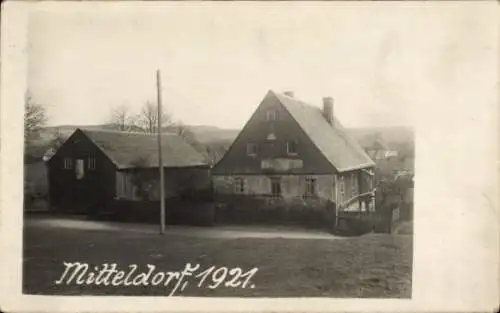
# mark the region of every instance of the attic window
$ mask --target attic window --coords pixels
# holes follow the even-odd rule
[[[278,120],[279,116],[279,111],[274,109],[272,110],[267,111],[266,118],[269,121],[274,121]]]
[[[251,155],[252,156],[257,154],[257,144],[255,143],[247,143],[246,149],[247,151],[247,155]]]
[[[70,158],[64,158],[64,169],[72,169],[73,165],[72,159]]]
[[[287,141],[286,144],[286,148],[287,154],[292,155],[298,154],[297,153],[297,143],[294,141]]]

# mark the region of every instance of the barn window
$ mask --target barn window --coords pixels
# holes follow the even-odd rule
[[[64,169],[72,169],[73,167],[73,163],[71,158],[64,158]]]
[[[280,179],[278,178],[271,178],[271,194],[273,198],[280,198],[282,194]]]
[[[139,187],[135,185],[133,185],[132,188],[132,199],[135,200],[141,200],[141,191]]]
[[[246,149],[247,151],[247,155],[256,155],[257,153],[257,144],[255,143],[247,143]]]
[[[316,179],[312,178],[306,178],[305,183],[305,192],[304,196],[307,197],[312,197],[316,196]]]
[[[235,193],[244,193],[245,191],[245,182],[243,178],[238,177],[238,178],[235,179],[234,184],[234,189]]]
[[[117,188],[116,193],[117,197],[120,198],[124,197],[126,193],[125,184],[125,178],[123,173],[121,172],[116,172],[116,184]]]
[[[295,141],[288,141],[287,140],[286,145],[287,154],[292,155],[298,154],[297,153],[297,145]]]
[[[84,163],[84,159],[77,159],[76,162],[75,170],[76,178],[79,179],[79,180],[84,178],[85,172]]]
[[[266,118],[269,121],[274,121],[278,120],[279,116],[279,115],[278,111],[273,109],[274,110],[271,110],[267,111]]]
[[[91,169],[95,169],[96,167],[96,161],[95,154],[92,152],[90,152],[88,159],[88,168]]]

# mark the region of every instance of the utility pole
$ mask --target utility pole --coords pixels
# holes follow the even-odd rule
[[[162,108],[161,85],[161,81],[160,70],[156,70],[157,90],[157,114],[158,112],[157,121],[157,127],[158,149],[158,160],[160,176],[160,220],[160,234],[164,234],[165,230],[165,221],[166,217],[165,210],[165,188],[163,163],[162,154]]]

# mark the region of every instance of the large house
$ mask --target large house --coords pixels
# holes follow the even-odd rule
[[[218,195],[230,195],[231,199],[240,203],[243,198],[260,198],[271,207],[299,201],[304,208],[309,204],[328,203],[333,205],[337,222],[342,213],[353,212],[374,212],[373,185],[374,163],[357,142],[348,135],[334,114],[333,98],[327,96],[323,100],[323,109],[312,106],[298,99],[290,91],[283,94],[269,91],[224,156],[212,170],[212,177],[215,190]]]
[[[129,133],[113,131],[104,131],[77,129],[47,162],[50,206],[63,211],[87,210],[92,208],[97,209],[103,208],[115,200],[136,201],[156,201],[160,199],[159,176],[158,143],[156,136],[142,133]],[[200,190],[206,190],[211,188],[210,169],[206,159],[181,137],[175,134],[164,133],[162,137],[162,157],[165,176],[165,198],[175,198],[182,194]]]

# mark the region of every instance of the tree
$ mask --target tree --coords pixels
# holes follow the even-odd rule
[[[137,117],[130,113],[129,108],[125,105],[120,105],[112,109],[110,120],[110,124],[117,130],[124,131],[130,131],[134,129],[137,123]]]
[[[149,133],[153,133],[157,132],[158,118],[158,114],[157,105],[150,101],[147,101],[143,106],[140,113],[138,117],[138,124],[145,132]],[[172,125],[172,117],[162,109],[162,127],[167,127]]]
[[[179,121],[173,126],[177,135],[183,138],[188,142],[191,144],[197,144],[196,138],[195,134],[191,131],[192,130],[181,122]]]
[[[221,142],[219,143],[208,143],[205,145],[205,149],[204,154],[206,155],[211,166],[214,166],[222,158],[229,148],[230,144],[230,143]]]
[[[55,129],[53,133],[52,132],[52,137],[50,141],[48,143],[46,147],[46,149],[44,153],[43,158],[44,161],[48,161],[57,151],[63,144],[69,136],[70,135],[65,135],[58,130],[60,129]]]
[[[25,95],[25,104],[24,121],[24,125],[25,141],[29,141],[33,139],[40,131],[47,121],[47,117],[45,108],[42,104],[37,104],[33,99],[30,92],[28,90]]]

